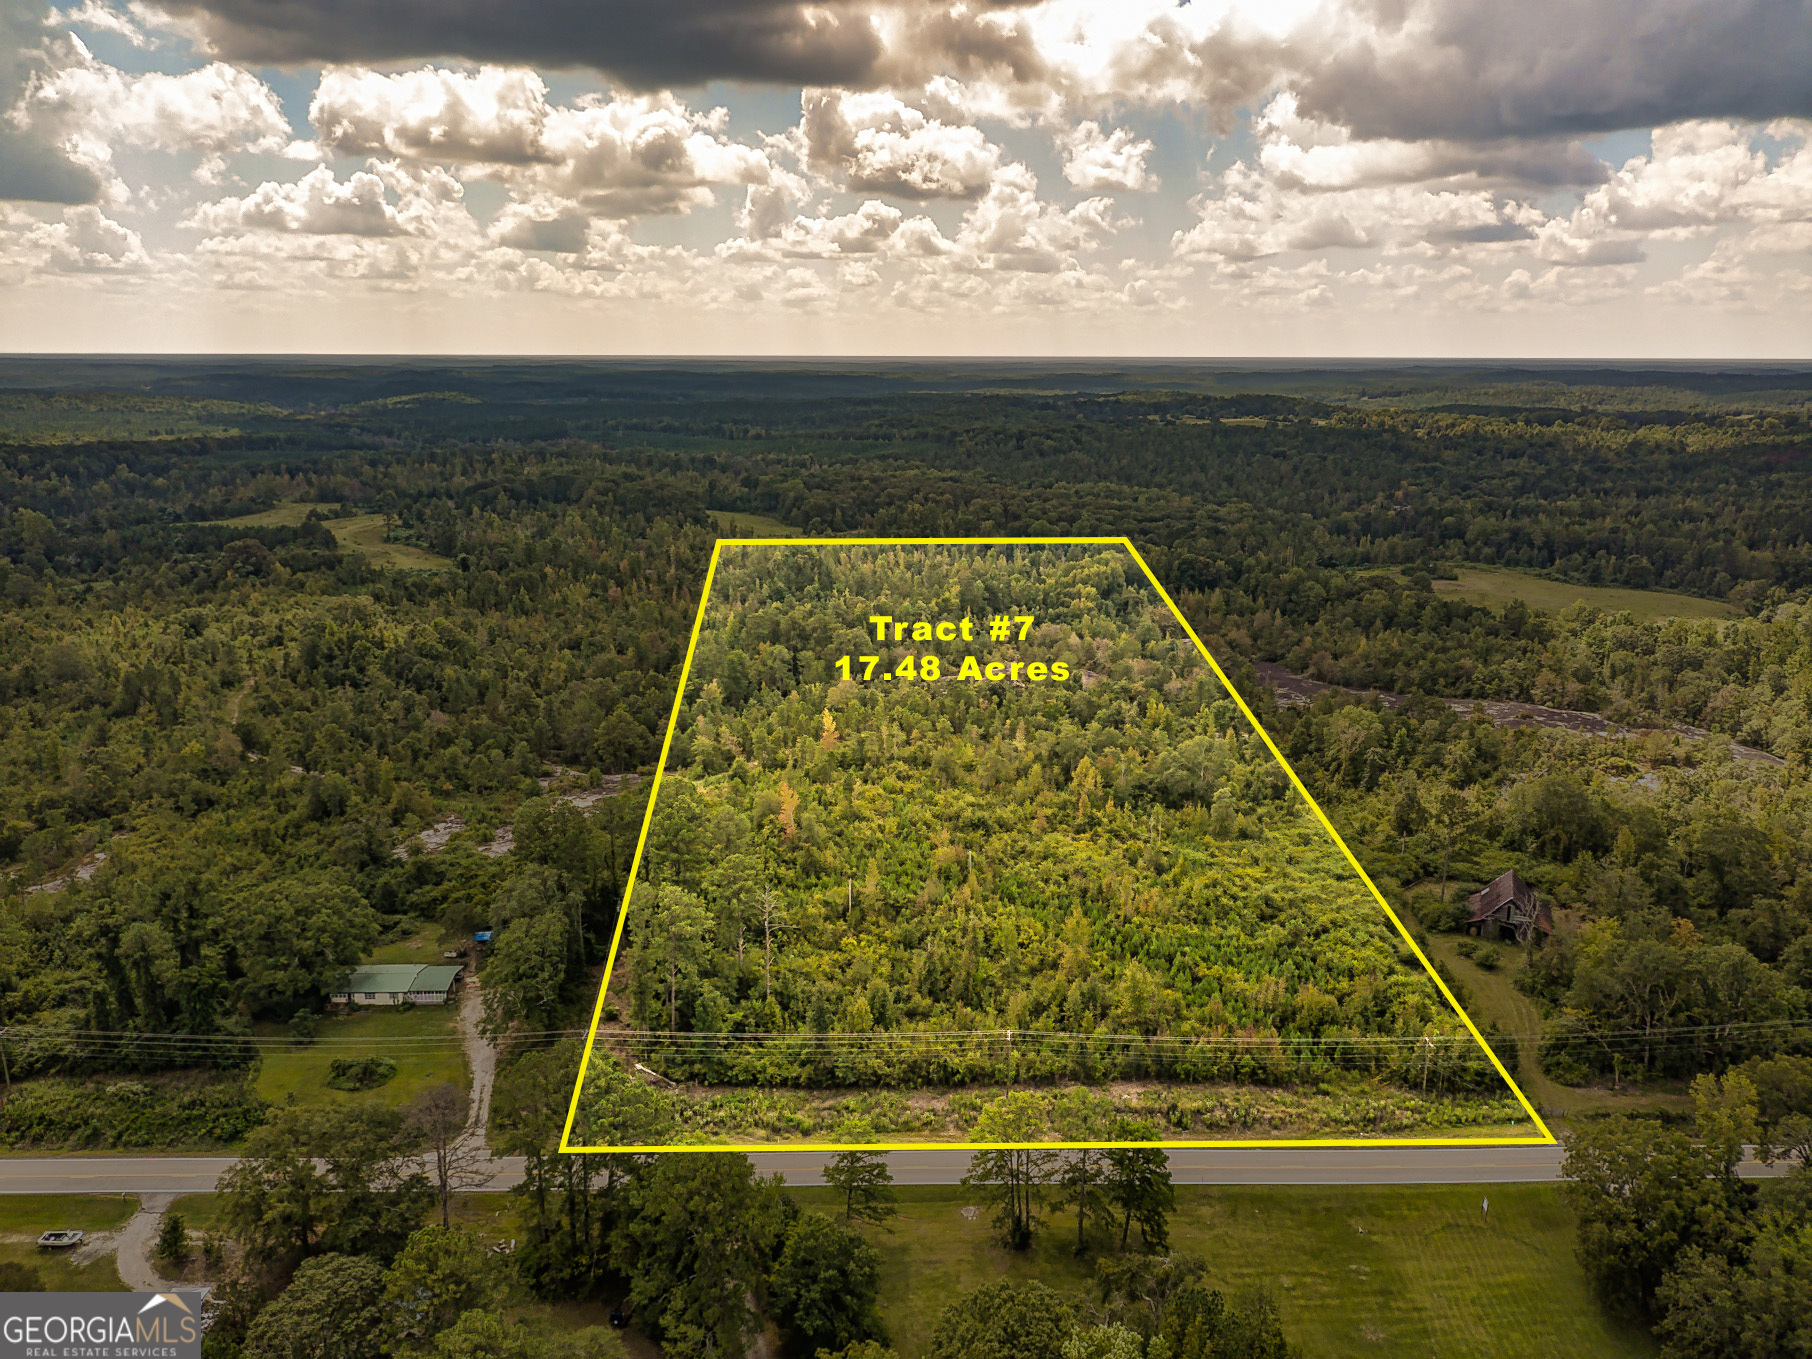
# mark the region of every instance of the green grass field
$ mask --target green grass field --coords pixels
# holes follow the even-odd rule
[[[1372,1186],[1178,1187],[1172,1248],[1206,1258],[1214,1285],[1229,1291],[1264,1285],[1276,1296],[1288,1334],[1308,1359],[1384,1356],[1497,1359],[1561,1353],[1572,1359],[1649,1359],[1657,1349],[1640,1327],[1606,1315],[1591,1296],[1573,1258],[1573,1223],[1555,1186],[1506,1184],[1487,1186]],[[978,1200],[960,1186],[901,1187],[902,1212],[889,1229],[866,1229],[883,1258],[881,1308],[902,1359],[923,1355],[941,1309],[961,1293],[997,1279],[1040,1280],[1084,1307],[1093,1302],[1093,1258],[1073,1255],[1073,1218],[1052,1215],[1029,1253],[1018,1255],[999,1245],[984,1213],[967,1219],[962,1210]],[[487,1243],[516,1236],[517,1199],[505,1194],[465,1194],[454,1200],[455,1221]],[[193,1195],[172,1205],[198,1233],[215,1220],[216,1195]],[[806,1206],[834,1212],[836,1191],[805,1187],[792,1192]]]
[[[1469,1359],[1523,1359],[1532,1354],[1564,1354],[1576,1359],[1636,1359],[1656,1352],[1640,1329],[1606,1316],[1592,1299],[1573,1259],[1573,1224],[1555,1188],[1546,1185],[1178,1188],[1172,1248],[1205,1257],[1213,1283],[1227,1290],[1267,1286],[1278,1300],[1287,1333],[1309,1359],[1342,1359],[1346,1356],[1465,1356]],[[882,1311],[904,1359],[923,1355],[940,1310],[960,1293],[996,1279],[1040,1280],[1082,1303],[1091,1302],[1092,1263],[1072,1255],[1074,1220],[1052,1219],[1030,1253],[1018,1256],[998,1245],[984,1213],[968,1221],[961,1210],[976,1199],[961,1187],[906,1187],[893,1231],[868,1232],[883,1257]],[[828,1211],[835,1191],[799,1190],[801,1200]],[[1488,1192],[1491,1214],[1480,1211]]]
[[[263,512],[213,522],[221,525],[251,527],[299,527],[311,511],[319,510],[325,515],[339,510],[339,502],[312,502],[291,501],[280,503]]]
[[[802,530],[765,516],[722,510],[708,511],[717,522],[720,533],[730,536],[783,537],[800,536]]]
[[[450,560],[409,544],[385,541],[384,517],[376,514],[329,521],[327,526],[343,549],[363,552],[380,568],[406,570],[445,570],[454,566]]]
[[[0,1195],[0,1240],[23,1235],[34,1239],[47,1230],[76,1229],[92,1232],[111,1230],[124,1224],[137,1210],[137,1199],[119,1195],[15,1195]]]
[[[94,1233],[112,1230],[123,1225],[137,1210],[137,1199],[116,1195],[0,1195],[0,1261],[15,1262],[36,1268],[48,1291],[118,1291],[124,1288],[110,1255],[85,1265],[74,1264],[71,1252],[42,1250],[35,1245],[36,1237],[46,1230],[74,1228]]]
[[[188,1231],[197,1236],[204,1232],[218,1228],[221,1198],[218,1193],[199,1193],[177,1197],[166,1211],[183,1216]]]
[[[1740,616],[1742,611],[1725,602],[1671,592],[1575,585],[1509,569],[1470,566],[1457,568],[1458,581],[1436,580],[1435,592],[1497,609],[1517,599],[1532,608],[1559,612],[1577,602],[1609,611],[1626,611],[1640,618],[1724,619]]]
[[[409,570],[444,570],[454,566],[451,561],[409,544],[386,542],[383,515],[371,514],[327,521],[327,527],[343,550],[362,552],[381,568]],[[259,513],[214,522],[221,525],[248,527],[293,527],[301,525],[313,509],[328,513],[339,509],[338,503],[285,502]]]
[[[373,950],[364,961],[373,964],[403,964],[407,963],[441,965],[447,962],[442,955],[443,951],[438,941],[438,931],[430,930],[400,941],[382,945]]]
[[[424,1088],[449,1082],[469,1089],[469,1075],[457,1037],[457,1005],[423,1006],[409,1010],[373,1009],[322,1019],[316,1037],[341,1042],[267,1050],[254,1087],[259,1095],[279,1106],[293,1100],[299,1104],[366,1103],[395,1106],[405,1104]],[[332,1058],[362,1055],[366,1050],[343,1040],[371,1040],[369,1052],[390,1057],[398,1066],[397,1075],[385,1084],[369,1091],[343,1092],[326,1085]],[[398,1047],[380,1040],[434,1037],[449,1040],[432,1046]],[[260,1026],[260,1034],[281,1035],[288,1031],[281,1026]]]

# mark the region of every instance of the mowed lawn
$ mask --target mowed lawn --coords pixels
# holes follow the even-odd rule
[[[1213,1283],[1227,1291],[1264,1285],[1276,1296],[1288,1334],[1309,1359],[1384,1355],[1392,1359],[1524,1359],[1532,1355],[1565,1355],[1572,1359],[1645,1359],[1657,1350],[1641,1329],[1605,1316],[1591,1297],[1573,1256],[1573,1223],[1555,1187],[1546,1185],[1178,1188],[1172,1248],[1206,1258]],[[967,1189],[940,1186],[901,1188],[902,1212],[891,1231],[868,1231],[883,1258],[882,1310],[902,1357],[923,1356],[940,1310],[960,1293],[996,1279],[1039,1280],[1082,1303],[1091,1302],[1092,1263],[1073,1256],[1074,1219],[1051,1218],[1032,1252],[1019,1256],[998,1245],[984,1213],[968,1221],[961,1210],[978,1202]],[[827,1211],[834,1206],[834,1190],[796,1190],[803,1201]]]
[[[125,1289],[110,1254],[85,1265],[75,1265],[72,1251],[39,1250],[34,1241],[44,1230],[79,1229],[93,1234],[120,1228],[138,1209],[137,1199],[118,1195],[22,1195],[0,1194],[0,1261],[15,1262],[36,1268],[47,1291],[117,1291]]]
[[[1664,591],[1576,585],[1515,570],[1489,567],[1459,567],[1457,581],[1439,580],[1432,582],[1437,593],[1498,609],[1518,598],[1530,608],[1559,612],[1577,602],[1609,611],[1626,611],[1639,618],[1727,619],[1740,616],[1742,611],[1727,602]]]
[[[370,1009],[320,1020],[316,1040],[313,1044],[266,1048],[255,1084],[256,1093],[280,1107],[293,1100],[302,1104],[359,1103],[400,1106],[431,1085],[451,1083],[466,1091],[471,1084],[456,1026],[458,1007],[456,1003],[443,1006],[418,1006],[410,1010]],[[332,1059],[380,1055],[397,1063],[397,1073],[388,1083],[371,1090],[356,1092],[337,1091],[327,1085]],[[259,1026],[261,1036],[287,1035],[282,1025]]]

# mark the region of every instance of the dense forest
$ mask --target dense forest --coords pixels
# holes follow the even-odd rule
[[[1231,663],[1271,662],[1349,690],[1278,708],[1235,669],[1268,725],[1368,866],[1440,936],[1457,922],[1464,890],[1514,866],[1563,910],[1551,944],[1515,961],[1517,983],[1543,1016],[1522,1055],[1561,1082],[1676,1080],[1807,1047],[1812,511],[1804,475],[1807,395],[1786,376],[1499,378],[1477,401],[1454,375],[1387,389],[1367,380],[1233,391],[1223,378],[1034,375],[747,373],[573,366],[14,365],[0,410],[0,1022],[17,1087],[0,1122],[6,1142],[53,1142],[127,1099],[91,1077],[136,1074],[179,1094],[185,1136],[233,1140],[265,1114],[231,1085],[160,1076],[204,1064],[244,1071],[266,1034],[319,1011],[332,980],[375,946],[426,926],[460,939],[488,925],[487,1022],[524,1045],[584,1021],[618,916],[644,795],[607,776],[653,770],[713,540],[749,516],[829,533],[1129,533],[1216,653]],[[975,766],[900,770],[942,797],[1044,766],[1045,796],[1071,813],[1083,753],[1101,780],[1084,838],[1116,884],[1259,853],[1283,806],[1241,770],[1257,767],[1211,701],[1162,699],[1176,731],[1233,771],[1194,813],[1188,796],[1141,781],[1155,749],[1119,760],[1122,730],[1100,722],[1104,774],[1083,750],[1074,761],[1023,750],[977,710]],[[1438,587],[1472,563],[1531,572],[1531,579],[1669,589],[1728,602],[1738,616],[1720,622],[1580,605],[1562,612],[1472,601]],[[1063,1015],[1063,1000],[982,975],[981,922],[940,937],[941,1013]],[[1594,712],[1636,733],[1606,738],[1516,727],[1454,710],[1444,699],[1517,699]],[[934,879],[947,903],[970,882],[957,824],[890,883],[912,905]],[[868,881],[778,838],[773,871],[849,909]],[[1156,1028],[1183,1024],[1190,983],[1175,964],[1126,932],[1126,971],[1179,998]],[[779,795],[738,779],[717,736],[680,749],[701,800],[712,787]],[[344,515],[379,516],[382,535],[438,569],[401,570],[335,536]],[[788,785],[826,825],[869,774],[842,768],[821,787]],[[782,1021],[809,1026],[832,1004],[776,967]],[[1076,995],[1098,1025],[1123,1003],[1123,979]],[[1117,907],[1076,885],[1092,946]],[[833,762],[859,755],[865,716],[852,713]],[[1227,1019],[1296,1021],[1280,997]],[[727,1027],[754,984],[718,985]],[[751,714],[797,746],[795,713]],[[1231,789],[1233,837],[1212,825],[1220,788]],[[802,733],[825,754],[821,703]],[[1776,761],[1732,758],[1732,739]]]
[[[1192,1083],[1301,1084],[1355,1071],[1425,1093],[1506,1087],[1124,548],[921,549],[731,548],[718,563],[627,923],[621,986],[635,1030],[627,1047],[666,1076],[714,1084],[908,1086],[1159,1078]],[[944,623],[951,641],[876,640],[872,616]]]

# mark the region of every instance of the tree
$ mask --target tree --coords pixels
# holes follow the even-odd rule
[[[1744,1158],[1747,1146],[1760,1140],[1757,1091],[1752,1081],[1740,1072],[1730,1072],[1721,1078],[1706,1073],[1696,1077],[1692,1086],[1695,1109],[1694,1125],[1703,1149],[1712,1156],[1720,1174],[1733,1188],[1737,1181],[1737,1168]]]
[[[1407,840],[1409,836],[1418,832],[1426,822],[1427,810],[1423,802],[1418,784],[1412,776],[1404,780],[1397,797],[1392,805],[1391,827],[1399,835],[1400,853],[1407,853]]]
[[[385,1276],[384,1303],[394,1332],[424,1344],[454,1324],[462,1313],[488,1305],[497,1294],[493,1272],[479,1243],[463,1230],[430,1224],[413,1233]]]
[[[635,1159],[629,1156],[558,1152],[581,1056],[578,1042],[568,1039],[550,1048],[525,1053],[499,1072],[493,1100],[499,1150],[525,1159],[524,1180],[510,1192],[525,1200],[525,1237],[514,1256],[515,1267],[540,1297],[574,1297],[591,1292],[605,1271],[609,1236],[621,1180]],[[585,1144],[626,1145],[661,1141],[670,1113],[661,1096],[630,1076],[614,1059],[599,1051],[590,1065],[574,1136]]]
[[[1062,1359],[1145,1359],[1145,1341],[1137,1332],[1116,1324],[1079,1328],[1072,1332],[1061,1348]]]
[[[1111,1220],[1106,1183],[1109,1173],[1108,1152],[1086,1148],[1069,1152],[1063,1158],[1055,1182],[1057,1189],[1056,1201],[1059,1205],[1076,1207],[1076,1234],[1075,1253],[1080,1255],[1086,1250],[1088,1225]]]
[[[381,1349],[385,1318],[380,1304],[383,1292],[383,1269],[376,1260],[361,1255],[329,1253],[303,1262],[284,1291],[257,1314],[247,1333],[241,1351],[245,1359],[368,1359]]]
[[[1478,820],[1478,811],[1472,798],[1465,791],[1443,783],[1437,790],[1428,809],[1428,819],[1441,835],[1442,849],[1441,899],[1443,903],[1447,901],[1451,854],[1455,841],[1464,837]]]
[[[1577,1217],[1577,1257],[1601,1298],[1612,1307],[1652,1314],[1659,1285],[1683,1251],[1696,1245],[1709,1253],[1726,1254],[1742,1239],[1741,1205],[1732,1186],[1722,1177],[1719,1156],[1698,1145],[1686,1133],[1621,1115],[1585,1125],[1567,1138],[1562,1194]]]
[[[782,1227],[783,1207],[779,1179],[760,1180],[747,1157],[720,1152],[661,1155],[638,1169],[628,1183],[625,1204],[610,1243],[611,1264],[631,1277],[630,1303],[672,1354],[738,1354],[761,1322],[753,1302],[764,1285]]]
[[[165,1213],[161,1220],[158,1236],[154,1248],[156,1258],[178,1268],[186,1264],[190,1254],[189,1236],[183,1216],[175,1213]]]
[[[435,1336],[432,1353],[435,1359],[543,1359],[545,1348],[519,1324],[506,1323],[496,1312],[475,1310],[462,1314],[452,1326]]]
[[[824,1170],[825,1182],[843,1192],[845,1203],[844,1217],[848,1222],[867,1221],[880,1225],[898,1213],[897,1198],[886,1156],[882,1152],[846,1151],[837,1154]]]
[[[993,1220],[1011,1249],[1028,1250],[1038,1224],[1043,1188],[1049,1181],[1058,1155],[1052,1150],[1022,1148],[992,1148],[975,1152],[962,1182],[965,1186],[980,1189],[994,1208]],[[1035,1140],[1043,1130],[1041,1110],[1036,1098],[1025,1091],[1013,1092],[984,1111],[972,1134],[972,1140],[1005,1143],[1025,1143]]]
[[[562,913],[551,911],[526,918],[498,931],[483,972],[481,1033],[493,1042],[518,1024],[537,1031],[551,1027],[568,976],[570,923]]]
[[[636,905],[642,913],[637,951],[639,981],[642,969],[646,969],[646,983],[657,985],[664,995],[668,1032],[678,1031],[679,990],[683,980],[689,988],[695,982],[713,923],[710,913],[695,895],[670,884],[657,888],[638,888]]]
[[[506,1322],[493,1310],[475,1310],[462,1314],[453,1326],[435,1337],[432,1359],[628,1359],[622,1338],[608,1327],[596,1326],[564,1331],[557,1340],[543,1339],[519,1323]]]
[[[443,1227],[450,1225],[450,1203],[453,1192],[483,1181],[482,1165],[487,1158],[480,1137],[466,1137],[467,1096],[455,1086],[447,1082],[421,1091],[406,1109],[406,1126],[424,1145],[440,1205]]]
[[[1137,1223],[1145,1250],[1161,1254],[1168,1245],[1168,1215],[1174,1210],[1175,1200],[1167,1152],[1157,1147],[1125,1147],[1111,1149],[1106,1153],[1107,1174],[1104,1186],[1107,1199],[1121,1214],[1120,1250],[1127,1250],[1131,1227]],[[1121,1139],[1129,1141],[1156,1140],[1156,1130],[1147,1124],[1125,1125],[1121,1130]]]
[[[252,1265],[285,1277],[311,1255],[344,1251],[388,1259],[401,1247],[433,1195],[426,1178],[410,1165],[411,1147],[399,1113],[367,1106],[301,1106],[284,1110],[248,1136],[240,1157],[221,1179],[222,1221],[243,1246]]]
[[[332,992],[347,972],[372,947],[379,931],[378,917],[364,899],[337,871],[311,871],[250,891],[237,902],[230,940],[241,976],[237,987],[239,1000],[254,1013],[286,1018],[301,1004],[316,1001]]]
[[[784,900],[773,890],[772,885],[764,885],[756,898],[762,922],[764,945],[764,1002],[772,1002],[772,943],[774,930],[787,928],[777,917]]]
[[[1128,1324],[1147,1337],[1159,1334],[1171,1300],[1202,1277],[1207,1266],[1200,1257],[1189,1255],[1121,1255],[1098,1260],[1096,1271],[1101,1300],[1111,1318]]]
[[[820,1348],[838,1350],[863,1339],[885,1342],[888,1337],[877,1307],[881,1260],[875,1248],[857,1232],[817,1213],[804,1211],[790,1225],[770,1280],[776,1316],[796,1353],[808,1356]]]
[[[1063,1345],[1074,1324],[1071,1309],[1058,1294],[1039,1282],[1022,1283],[999,1282],[982,1286],[953,1300],[938,1317],[928,1352],[928,1359],[1062,1359]]]
[[[1266,1292],[1245,1293],[1230,1306],[1219,1292],[1193,1282],[1174,1297],[1157,1336],[1169,1359],[1300,1359],[1300,1353],[1284,1336],[1275,1303]]]

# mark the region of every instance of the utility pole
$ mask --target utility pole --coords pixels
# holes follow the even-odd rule
[[[5,1095],[0,1097],[0,1107],[4,1107],[6,1099],[10,1098],[10,1067],[7,1061],[6,1046],[6,1040],[10,1032],[10,1027],[0,1029],[0,1073],[4,1074]]]

